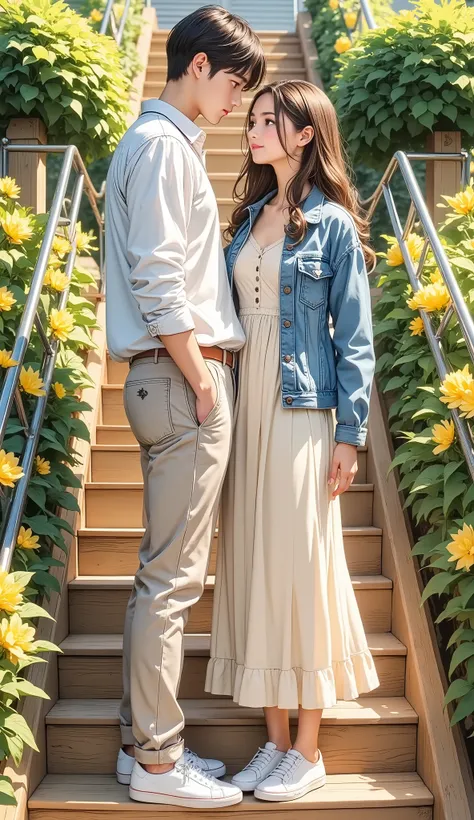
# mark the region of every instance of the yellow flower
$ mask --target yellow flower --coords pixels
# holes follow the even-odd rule
[[[31,528],[26,528],[22,526],[19,531],[17,538],[17,546],[24,549],[36,549],[40,546],[38,542],[39,542],[39,536],[33,535]]]
[[[465,390],[460,406],[460,414],[465,417],[470,418],[474,417],[474,387]]]
[[[55,382],[52,386],[56,395],[59,399],[62,399],[66,394],[66,390],[63,385],[59,382]]]
[[[51,253],[49,259],[48,264],[49,268],[56,268],[60,267],[63,263],[63,260],[59,259],[57,255],[53,253]]]
[[[97,248],[94,248],[91,243],[95,238],[92,230],[88,232],[83,232],[82,229],[81,222],[78,222],[76,232],[76,248],[79,253],[83,253],[92,250],[97,250]]]
[[[103,13],[98,9],[93,9],[90,14],[90,19],[94,22],[100,22],[103,18]]]
[[[337,10],[339,7],[339,0],[329,0],[329,5],[332,10]]]
[[[66,310],[62,310],[52,309],[51,314],[49,319],[49,323],[54,335],[61,341],[66,341],[70,332],[71,332],[74,326],[74,318],[71,313]]]
[[[458,193],[455,197],[443,196],[443,197],[457,214],[465,215],[474,210],[474,190],[472,186],[468,186],[465,190]]]
[[[444,283],[444,281],[441,273],[437,267],[430,275],[430,281],[434,284],[439,282],[440,283]]]
[[[5,285],[0,288],[0,311],[10,311],[13,304],[14,304],[18,301],[14,297],[11,291],[9,291]]]
[[[412,320],[409,326],[412,336],[423,335],[424,331],[424,326],[423,321],[420,316]]]
[[[423,309],[427,312],[432,312],[439,311],[446,307],[450,301],[449,293],[443,283],[437,283],[424,286],[417,291],[412,298],[407,300],[407,304],[410,309],[415,310]]]
[[[355,28],[357,21],[357,13],[355,12],[349,12],[345,14],[344,15],[344,21],[346,26],[349,30],[353,30]]]
[[[412,260],[417,261],[420,257],[423,249],[424,243],[422,238],[415,234],[410,234],[407,238],[406,245]],[[394,243],[388,250],[387,255],[387,265],[394,267],[398,267],[404,263],[402,252],[398,243]]]
[[[459,530],[455,535],[451,535],[452,542],[447,545],[447,550],[452,554],[448,561],[457,561],[456,569],[464,569],[469,570],[474,563],[474,528],[470,525],[464,524],[462,530]]]
[[[455,432],[453,420],[444,420],[440,423],[436,424],[432,427],[432,439],[438,446],[433,449],[433,453],[436,455],[448,449],[453,444]]]
[[[72,247],[70,243],[65,237],[61,236],[55,236],[52,247],[53,251],[59,256],[63,256],[71,251]]]
[[[446,376],[440,386],[440,391],[443,395],[439,399],[448,405],[449,409],[458,408],[462,403],[465,397],[466,391],[474,389],[474,380],[469,370],[469,366],[467,363],[462,370],[453,371]]]
[[[352,44],[350,39],[346,36],[340,36],[336,41],[334,45],[334,49],[338,54],[342,54],[349,50]]]
[[[470,240],[469,245],[470,243],[470,248],[471,246],[474,250],[474,239]]]
[[[27,368],[22,367],[20,375],[20,384],[22,389],[29,394],[37,396],[45,396],[44,383],[39,374],[39,372],[31,367]]]
[[[27,585],[14,580],[11,574],[6,571],[0,571],[0,610],[2,610],[10,613],[14,612],[16,608],[22,601],[22,594]]]
[[[0,194],[4,195],[11,199],[17,199],[21,191],[20,187],[15,183],[15,180],[7,176],[0,179]]]
[[[18,362],[12,359],[12,353],[5,349],[0,351],[0,367],[7,368],[14,366],[18,364]]]
[[[0,484],[10,487],[14,487],[14,482],[20,479],[24,474],[21,467],[17,467],[19,460],[13,453],[7,453],[3,448],[0,452]]]
[[[35,459],[36,470],[38,474],[43,475],[48,475],[51,471],[50,462],[47,460],[39,456],[36,456]]]
[[[18,614],[15,613],[10,620],[4,618],[0,623],[0,645],[6,653],[8,660],[15,665],[21,660],[28,656],[25,654],[31,651],[35,633],[35,629],[22,621]]]
[[[21,244],[26,240],[30,238],[33,232],[29,217],[22,217],[15,213],[6,213],[3,219],[0,220],[0,225],[12,244]]]
[[[60,292],[66,289],[69,283],[68,276],[61,271],[55,268],[49,267],[46,272],[44,280],[44,285],[48,286],[54,290]]]

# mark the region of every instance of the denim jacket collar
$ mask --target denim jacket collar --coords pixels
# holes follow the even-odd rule
[[[322,209],[324,201],[324,195],[317,187],[313,186],[312,190],[305,200],[302,209],[306,219],[310,223],[316,224],[320,222],[322,217]],[[250,217],[252,223],[256,218],[267,202],[276,195],[278,189],[274,189],[263,197],[258,201],[247,207]]]

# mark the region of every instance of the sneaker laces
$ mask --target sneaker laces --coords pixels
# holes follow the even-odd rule
[[[192,761],[195,765],[199,765],[200,758],[198,754],[191,750],[187,747],[185,747],[184,750],[184,755],[186,762],[188,761]]]
[[[283,782],[293,769],[299,761],[298,756],[287,753],[277,766],[271,773],[271,777],[277,777]]]
[[[194,760],[189,759],[182,763],[177,763],[175,766],[176,770],[183,774],[185,784],[192,778],[193,780],[205,785],[211,786],[216,785],[220,785],[218,780],[214,777],[205,772],[198,766]]]
[[[244,771],[247,770],[253,770],[260,774],[261,769],[268,763],[270,762],[271,758],[275,751],[260,747],[259,747],[257,752],[248,764],[244,767]]]

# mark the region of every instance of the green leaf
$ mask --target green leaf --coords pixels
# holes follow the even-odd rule
[[[466,680],[462,679],[455,679],[450,685],[446,693],[444,700],[445,705],[447,705],[455,699],[459,698],[471,691],[472,687]]]
[[[454,671],[460,664],[468,659],[474,655],[474,642],[466,642],[458,646],[454,652],[451,661],[448,674],[449,678],[451,678]]]
[[[56,577],[47,572],[41,571],[37,571],[35,574],[35,583],[39,586],[46,588],[51,589],[56,592],[60,593],[61,589],[60,585]]]
[[[17,713],[13,713],[4,720],[5,727],[13,731],[17,737],[18,737],[27,745],[36,751],[39,751],[32,733],[23,716]]]
[[[17,611],[22,619],[31,619],[39,617],[44,617],[54,621],[54,618],[44,609],[40,606],[32,602],[26,602],[17,607]]]
[[[443,507],[443,512],[446,516],[453,500],[463,494],[466,489],[466,483],[457,477],[454,477],[445,484]]]
[[[21,95],[25,101],[33,100],[38,97],[39,93],[39,89],[37,87],[26,84],[22,84],[19,89]]]
[[[44,699],[50,700],[50,696],[40,688],[34,685],[30,681],[23,679],[18,679],[11,685],[16,688],[20,696],[31,696],[38,697]],[[5,687],[2,685],[2,691],[5,691]]]
[[[465,696],[461,698],[453,715],[450,725],[453,726],[458,722],[464,719],[470,715],[474,712],[474,687],[472,687],[470,693]]]
[[[420,603],[421,606],[431,595],[436,594],[441,595],[449,585],[455,581],[455,576],[449,572],[440,572],[433,576],[429,581],[423,591]]]
[[[83,114],[83,107],[80,101],[76,99],[73,99],[70,105],[70,107],[82,120]]]
[[[12,781],[8,777],[4,775],[0,775],[0,805],[4,805],[17,806],[17,801],[14,792]]]
[[[34,47],[33,47],[32,51],[37,60],[47,60],[49,63],[49,54],[48,50],[43,46],[39,45]]]
[[[53,643],[45,640],[39,640],[33,643],[33,647],[36,652],[50,652],[50,651],[62,653],[61,649]]]

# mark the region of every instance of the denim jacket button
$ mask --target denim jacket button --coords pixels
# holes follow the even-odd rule
[[[291,326],[291,322],[289,320],[285,320],[283,323],[283,324],[285,328],[289,328]]]
[[[286,403],[290,405],[293,403],[293,398],[291,397],[287,397],[286,399]]]
[[[292,356],[288,354],[284,356],[284,360],[287,364],[288,363],[292,361]]]
[[[285,286],[284,289],[283,288],[285,294],[290,294],[291,292],[291,287],[287,286]]]

